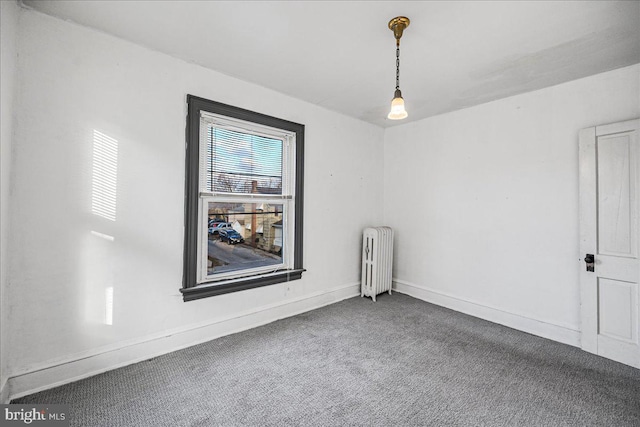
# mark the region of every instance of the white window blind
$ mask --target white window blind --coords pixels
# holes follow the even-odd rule
[[[201,171],[201,192],[212,194],[222,194],[245,195],[250,197],[291,198],[291,187],[288,180],[287,171],[288,147],[291,135],[287,134],[269,134],[267,129],[246,130],[246,126],[241,129],[228,121],[213,120],[208,116],[203,116],[201,122]]]

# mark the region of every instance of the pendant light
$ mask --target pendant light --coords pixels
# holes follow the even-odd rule
[[[387,117],[392,120],[398,120],[406,118],[408,114],[405,109],[404,102],[399,86],[400,49],[400,42],[404,29],[408,27],[411,21],[406,17],[402,16],[398,16],[390,20],[388,26],[393,31],[396,41],[396,85],[394,95],[391,105],[391,109]]]

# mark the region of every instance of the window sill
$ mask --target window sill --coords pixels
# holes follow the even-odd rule
[[[285,282],[301,279],[302,273],[307,270],[301,269],[292,269],[266,274],[235,279],[223,280],[223,281],[207,283],[187,288],[181,288],[180,291],[183,295],[184,302],[234,292]]]

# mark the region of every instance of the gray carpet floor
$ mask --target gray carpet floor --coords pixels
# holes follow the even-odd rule
[[[640,426],[640,371],[587,353],[573,347],[540,338],[398,294],[382,295],[376,303],[359,297],[99,375],[84,380],[18,399],[12,403],[71,404],[70,418],[72,426],[521,426]]]

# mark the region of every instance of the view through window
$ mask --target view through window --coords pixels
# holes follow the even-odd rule
[[[279,266],[283,264],[283,204],[253,203],[223,203],[209,202],[208,207],[208,233],[207,254],[208,258],[207,271],[208,275],[269,266]]]

